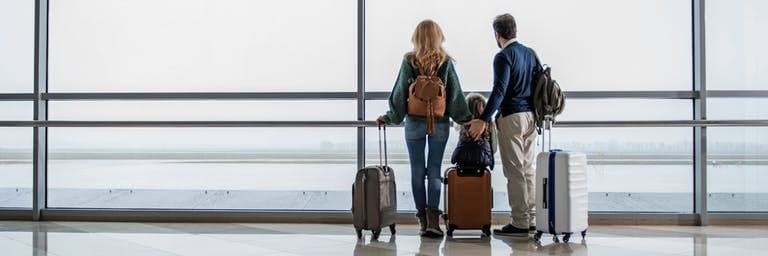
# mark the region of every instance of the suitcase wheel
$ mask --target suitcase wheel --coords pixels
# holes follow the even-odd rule
[[[381,233],[381,229],[379,228],[380,229],[376,229],[372,230],[372,235],[371,239],[374,240],[378,240],[379,237]]]
[[[563,240],[564,243],[568,243],[572,234],[573,233],[565,233],[562,240]]]
[[[392,224],[389,226],[390,232],[393,236],[396,232],[396,224],[392,223],[394,224]]]
[[[490,237],[491,235],[491,227],[490,225],[486,225],[482,227],[482,231],[483,235]]]
[[[446,228],[447,232],[446,234],[450,237],[452,237],[455,230],[459,228],[456,225],[452,224],[449,225],[445,225],[447,226]]]
[[[587,231],[588,230],[583,230],[585,231],[581,231],[581,236],[583,240],[586,236],[587,232]]]
[[[358,239],[362,239],[363,235],[362,230],[360,229],[356,229],[356,234]]]
[[[541,236],[542,238],[543,232],[541,231],[536,231],[536,232],[533,237],[536,242],[540,242]]]
[[[553,242],[555,243],[559,243],[560,241],[558,236],[557,235],[553,235]]]

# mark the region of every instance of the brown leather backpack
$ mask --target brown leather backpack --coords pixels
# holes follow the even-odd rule
[[[446,107],[446,93],[444,83],[436,74],[436,72],[431,72],[431,74],[423,75],[419,75],[411,84],[409,88],[408,107],[408,114],[414,116],[425,117],[427,124],[427,133],[432,135],[434,131],[434,124],[436,119],[441,118],[445,115]]]

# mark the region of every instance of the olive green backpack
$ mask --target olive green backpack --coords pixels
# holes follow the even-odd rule
[[[542,129],[549,129],[548,124],[552,124],[556,122],[556,117],[563,112],[565,105],[565,96],[556,80],[552,79],[550,66],[544,65],[541,73],[537,77],[534,84],[533,102],[534,108],[534,119],[538,131],[540,134]],[[537,63],[541,63],[537,57]]]

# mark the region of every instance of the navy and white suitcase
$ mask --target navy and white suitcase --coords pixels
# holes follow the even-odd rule
[[[563,241],[567,243],[573,233],[580,233],[584,239],[588,226],[588,201],[587,178],[587,159],[585,154],[560,150],[550,150],[538,154],[536,161],[536,195],[536,225],[537,229],[534,239],[539,241],[543,233],[552,234],[555,242],[559,242],[557,235],[563,235]]]

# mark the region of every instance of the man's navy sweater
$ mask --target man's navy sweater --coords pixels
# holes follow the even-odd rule
[[[487,122],[491,122],[498,109],[500,116],[505,116],[517,113],[532,111],[533,106],[532,101],[533,88],[535,80],[538,75],[542,70],[541,66],[533,50],[518,42],[513,42],[505,47],[494,57],[493,66],[494,71],[493,88],[486,107],[481,117]]]

